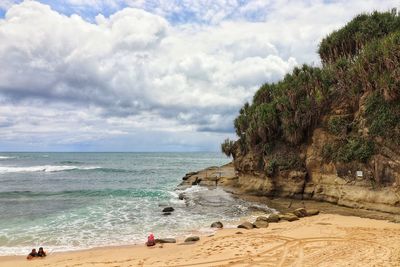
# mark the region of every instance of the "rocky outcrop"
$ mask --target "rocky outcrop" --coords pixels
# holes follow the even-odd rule
[[[220,167],[215,167],[215,166],[207,168],[203,170],[195,172],[191,172],[187,174],[182,178],[182,182],[180,185],[181,188],[189,187],[193,185],[207,186],[211,187],[222,186],[228,187],[235,186],[237,183],[238,178],[237,173],[233,167],[233,163],[230,163]],[[178,198],[184,199],[184,194]]]
[[[249,230],[249,229],[253,229],[254,227],[254,225],[252,223],[248,222],[244,222],[240,224],[240,226],[239,224],[237,228],[241,228]]]
[[[212,223],[210,227],[213,228],[223,228],[223,224],[222,223],[218,221],[219,222],[216,222]]]
[[[400,214],[400,154],[382,143],[378,153],[365,163],[353,162],[348,163],[332,162],[326,162],[322,157],[324,146],[332,142],[334,137],[322,128],[316,128],[313,133],[310,142],[299,151],[300,159],[305,162],[305,167],[291,170],[280,170],[273,175],[268,175],[265,170],[270,162],[264,162],[250,151],[245,155],[237,155],[234,162],[220,167],[209,168],[186,178],[180,185],[189,186],[197,179],[201,179],[200,185],[209,186],[222,186],[243,194],[252,194],[261,196],[280,197],[285,197],[297,199],[307,199],[328,202],[344,206],[360,209],[365,209]]]

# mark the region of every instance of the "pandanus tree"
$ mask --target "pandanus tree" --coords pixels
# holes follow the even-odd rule
[[[381,13],[379,12],[374,12],[371,14],[362,14],[357,16],[344,27],[339,30],[332,33],[321,41],[318,52],[324,64],[332,63],[341,57],[352,58],[360,53],[365,45],[373,40],[381,38],[400,29],[400,17],[396,9],[390,11]]]

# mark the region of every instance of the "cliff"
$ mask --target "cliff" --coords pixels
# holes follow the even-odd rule
[[[303,66],[295,69],[278,83],[262,85],[255,95],[252,102],[244,105],[234,123],[238,138],[236,141],[226,140],[222,145],[222,151],[233,158],[236,180],[231,179],[230,185],[249,193],[260,195],[320,200],[350,207],[376,210],[400,214],[400,17],[396,10],[390,12],[359,15],[342,28],[323,39],[319,48],[322,66],[318,67]]]

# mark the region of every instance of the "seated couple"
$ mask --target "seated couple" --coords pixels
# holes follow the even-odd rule
[[[28,260],[32,259],[36,257],[44,257],[46,256],[46,252],[43,249],[43,247],[40,247],[37,253],[36,249],[32,249],[31,253],[28,254],[27,258]]]

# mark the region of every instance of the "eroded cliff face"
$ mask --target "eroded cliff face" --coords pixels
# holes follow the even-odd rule
[[[304,197],[336,203],[340,205],[358,208],[363,208],[383,211],[395,213],[400,213],[400,161],[399,155],[389,148],[384,146],[379,149],[379,153],[371,157],[369,161],[365,163],[354,162],[348,163],[325,163],[320,155],[324,145],[332,138],[329,134],[322,129],[316,129],[312,137],[312,141],[307,150],[306,165],[308,177],[305,186],[304,193]]]

